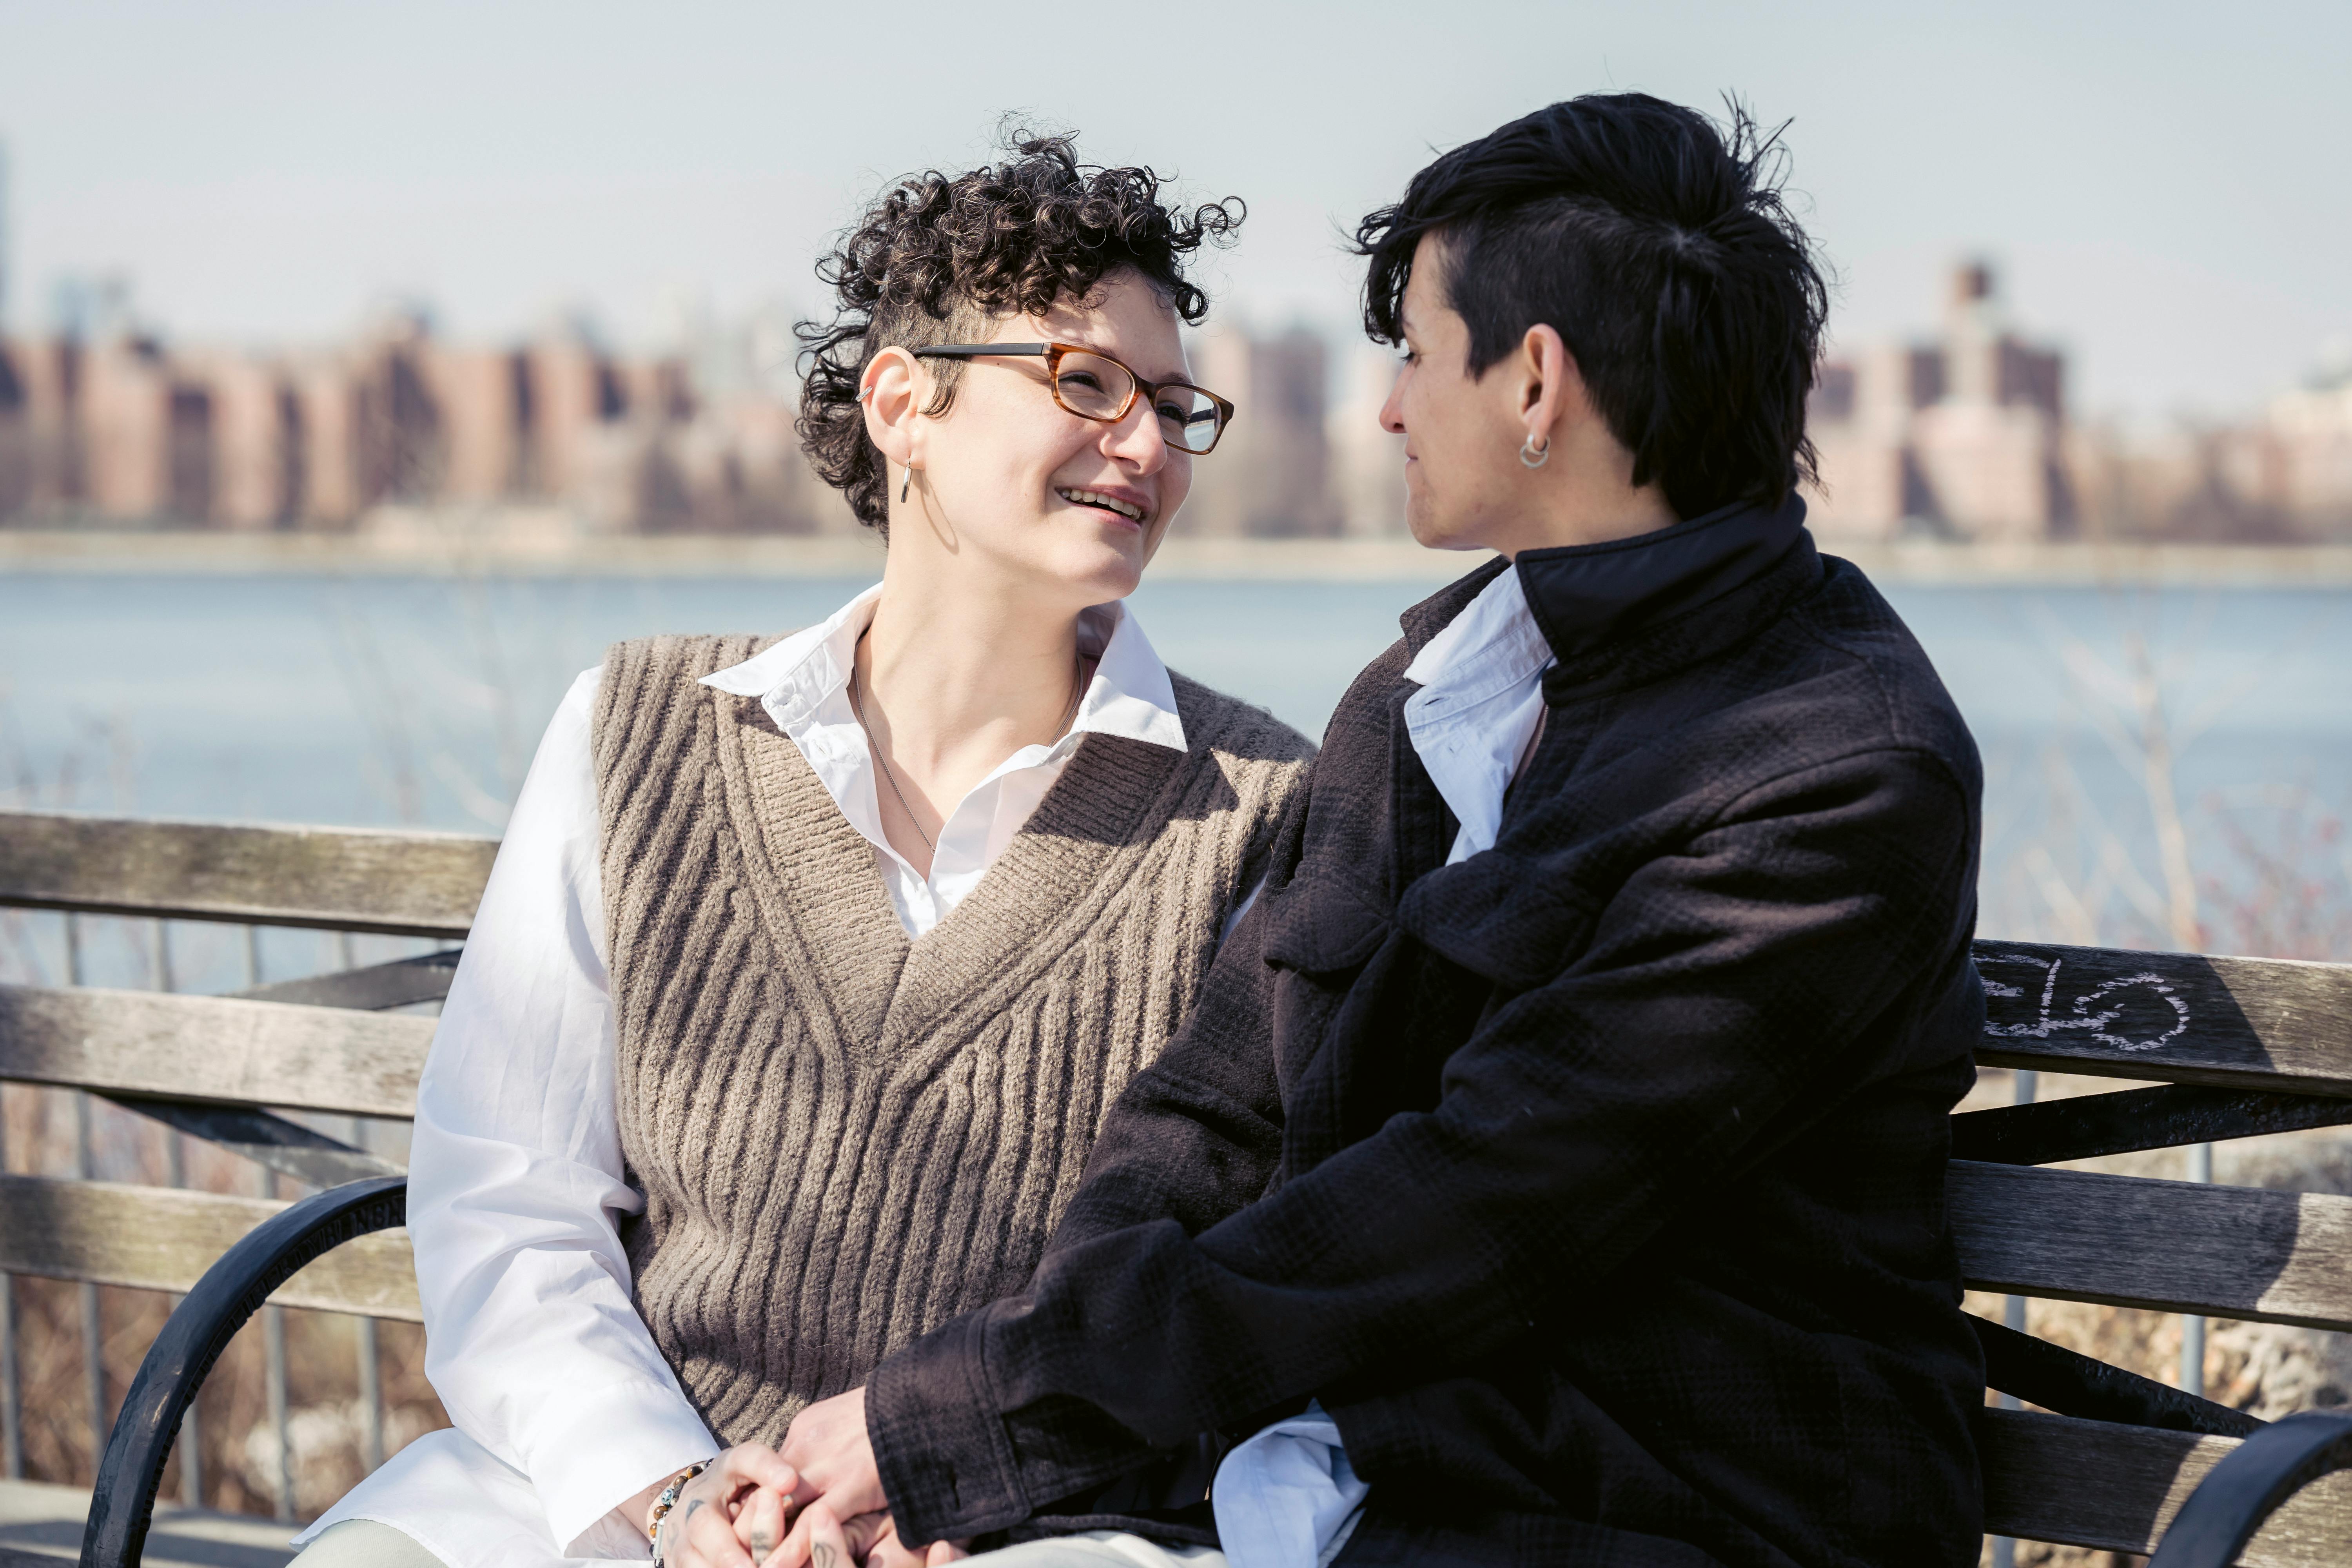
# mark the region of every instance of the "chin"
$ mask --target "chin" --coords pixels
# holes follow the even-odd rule
[[[1126,540],[1100,539],[1075,544],[1057,552],[1052,565],[1054,576],[1084,590],[1086,604],[1096,604],[1127,596],[1139,585],[1147,556],[1140,535],[1130,534]]]
[[[1418,544],[1434,550],[1470,550],[1481,547],[1476,541],[1462,537],[1462,528],[1453,521],[1431,518],[1420,509],[1409,507],[1407,516],[1408,529]]]

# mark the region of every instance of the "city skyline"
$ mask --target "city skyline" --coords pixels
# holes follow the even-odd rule
[[[1818,1],[1759,16],[1717,6],[1457,5],[1439,22],[1409,6],[1192,7],[1187,39],[1109,10],[1067,47],[974,39],[968,11],[916,4],[894,37],[964,39],[959,49],[879,49],[856,14],[687,5],[647,16],[594,5],[368,8],[0,5],[0,129],[12,154],[10,325],[39,329],[58,278],[125,276],[147,316],[177,339],[252,344],[340,340],[384,301],[425,300],[456,339],[499,341],[585,306],[630,350],[657,347],[658,318],[685,305],[729,319],[772,300],[807,310],[817,247],[890,174],[984,156],[1003,110],[1081,131],[1090,158],[1154,161],[1202,196],[1239,192],[1254,207],[1240,247],[1204,269],[1225,318],[1263,330],[1303,321],[1331,336],[1349,328],[1357,271],[1339,233],[1440,148],[1574,90],[1638,88],[1710,107],[1732,86],[1772,125],[1788,119],[1793,194],[1842,283],[1832,326],[1841,349],[1907,331],[1953,261],[1986,252],[2011,281],[2028,330],[2069,352],[2079,407],[2100,414],[2249,413],[2352,342],[2352,303],[2336,275],[2352,233],[2326,118],[2331,82],[2352,71],[2352,14],[2315,5],[2253,5],[2220,24],[2188,6],[1979,7],[1960,18]]]

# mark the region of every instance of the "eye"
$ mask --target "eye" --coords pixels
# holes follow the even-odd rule
[[[1101,379],[1091,371],[1066,371],[1060,378],[1060,384],[1066,388],[1073,388],[1095,391],[1102,390]]]

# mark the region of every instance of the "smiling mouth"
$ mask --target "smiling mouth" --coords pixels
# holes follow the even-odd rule
[[[1108,510],[1132,522],[1142,525],[1148,519],[1148,512],[1133,503],[1086,489],[1065,488],[1056,489],[1057,495],[1073,504]]]

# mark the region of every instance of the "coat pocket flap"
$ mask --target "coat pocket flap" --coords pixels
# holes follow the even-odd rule
[[[1345,878],[1318,870],[1297,878],[1265,894],[1267,931],[1263,955],[1271,965],[1307,973],[1324,973],[1353,968],[1368,960],[1393,928],[1387,905]]]
[[[1394,916],[1399,928],[1448,960],[1511,991],[1526,991],[1549,983],[1577,959],[1590,942],[1597,917],[1596,907],[1580,888],[1541,862],[1490,850],[1424,875],[1407,889]]]

